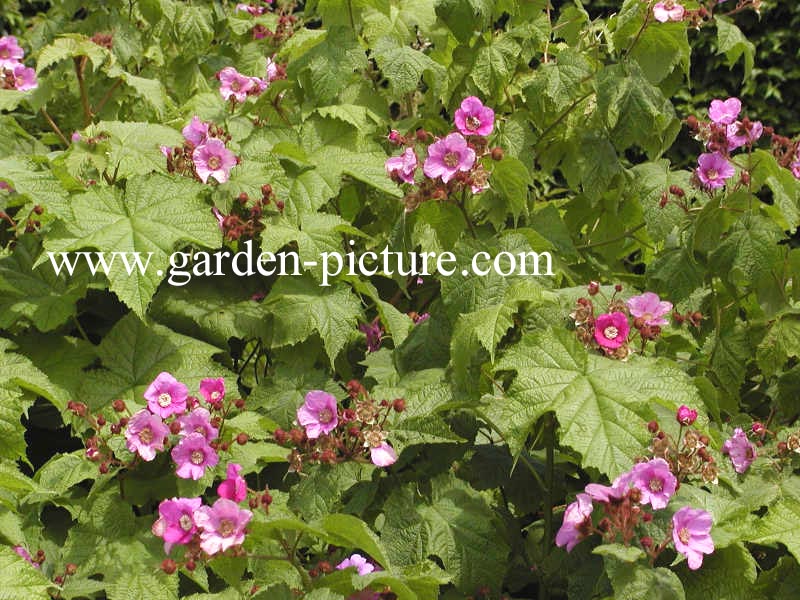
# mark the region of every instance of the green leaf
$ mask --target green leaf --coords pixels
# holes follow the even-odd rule
[[[709,256],[709,263],[715,272],[722,274],[732,284],[745,286],[758,285],[771,276],[772,272],[776,270],[785,250],[777,244],[784,236],[782,231],[770,218],[757,214],[745,214],[732,227],[725,238]]]
[[[508,83],[514,71],[521,52],[521,47],[510,35],[501,34],[491,37],[488,44],[479,48],[476,54],[471,76],[479,90],[491,97],[497,97],[501,95],[504,88]]]
[[[789,358],[800,356],[800,314],[788,313],[780,316],[771,326],[767,334],[758,346],[756,356],[759,367],[765,376],[773,375],[781,369]]]
[[[321,526],[328,534],[330,542],[343,547],[362,550],[379,563],[385,569],[389,569],[389,561],[381,544],[380,540],[364,521],[354,516],[345,514],[329,514],[323,518]]]
[[[667,77],[676,66],[680,66],[687,78],[689,74],[691,48],[688,41],[687,26],[683,23],[673,23],[669,22],[645,28],[637,43],[630,52],[630,56],[636,60],[647,78],[652,84],[657,85]]]
[[[72,214],[62,227],[52,232],[45,242],[46,250],[56,252],[93,248],[105,253],[111,268],[106,274],[112,291],[140,316],[144,315],[148,305],[169,264],[171,254],[179,243],[194,243],[208,247],[218,247],[221,235],[217,224],[207,205],[197,197],[202,186],[184,178],[160,176],[133,178],[127,184],[124,195],[118,189],[98,186],[72,200],[71,209]],[[93,257],[99,272],[97,252],[79,255],[86,261]],[[142,267],[149,260],[146,270],[139,268],[134,262],[134,257],[140,258]],[[129,264],[124,264],[123,258],[128,258]],[[62,256],[55,256],[56,260],[63,260]]]
[[[513,157],[508,156],[495,164],[490,177],[490,185],[506,200],[511,214],[516,218],[523,214],[527,213],[528,205],[528,188],[532,183],[529,171],[523,162]]]
[[[179,4],[179,10],[174,23],[174,33],[179,46],[198,55],[209,46],[214,34],[212,13],[208,8],[196,5]]]
[[[155,324],[148,325],[133,314],[128,314],[119,321],[105,337],[97,348],[97,354],[104,367],[87,372],[79,396],[93,411],[108,406],[115,398],[123,399],[131,409],[143,405],[143,392],[161,371],[168,371],[192,390],[197,390],[201,379],[211,377],[227,377],[227,388],[234,389],[231,373],[212,360],[212,355],[218,353],[219,349],[192,338],[180,335],[163,326]]]
[[[773,544],[777,542],[784,544],[788,550],[796,559],[800,559],[800,500],[794,496],[784,496],[778,501],[771,505],[766,514],[757,521],[754,535],[747,537],[747,541],[759,544]]]
[[[178,600],[178,576],[169,576],[160,572],[151,572],[136,570],[132,570],[124,577],[117,578],[107,586],[108,600],[138,600],[142,598],[151,597],[167,600]]]
[[[486,414],[501,433],[515,455],[522,451],[529,432],[539,417],[549,411],[555,412],[559,425],[560,442],[581,454],[583,466],[595,467],[612,479],[629,469],[651,440],[645,424],[653,418],[652,402],[659,399],[675,409],[681,404],[700,406],[701,402],[691,381],[681,370],[664,360],[634,356],[624,363],[587,351],[570,331],[559,328],[522,336],[521,341],[503,354],[495,366],[495,372],[514,370],[517,374],[506,396],[487,398]]]
[[[86,129],[85,134],[88,137],[103,135],[107,137],[110,148],[107,159],[110,173],[118,178],[125,178],[135,175],[143,175],[153,172],[166,173],[166,160],[160,149],[161,144],[171,147],[183,144],[183,136],[174,129],[157,124],[137,122],[102,121]]]
[[[744,80],[748,79],[753,68],[755,52],[755,47],[732,21],[725,17],[716,15],[714,20],[717,26],[717,54],[724,54],[727,60],[727,64],[731,67],[742,57],[744,58]]]
[[[701,569],[692,571],[687,568],[681,574],[681,579],[685,588],[687,600],[750,600],[757,596],[755,588],[755,584],[757,572],[757,563],[751,554],[740,542],[727,547],[718,549],[710,555],[703,557],[703,563]]]
[[[45,208],[46,212],[51,210],[54,214],[61,215],[68,211],[67,192],[50,170],[46,169],[40,169],[39,165],[28,159],[14,157],[0,160],[0,180],[9,184],[19,193],[27,196]]]
[[[564,49],[558,55],[556,60],[539,66],[534,73],[531,82],[525,89],[526,98],[529,105],[535,106],[542,102],[553,112],[560,112],[569,106],[573,101],[581,96],[581,91],[592,73],[589,63],[583,55],[571,49]],[[534,123],[541,131],[547,124],[534,118]],[[541,111],[534,111],[534,116]]]
[[[429,84],[435,88],[439,86],[446,74],[445,69],[438,63],[422,52],[407,46],[398,46],[387,40],[381,40],[376,43],[374,51],[375,59],[383,75],[387,79],[394,94],[403,95],[417,89],[421,78],[427,74]]]
[[[330,104],[354,77],[354,73],[364,70],[367,66],[367,58],[349,28],[335,28],[327,31],[324,39],[296,61],[290,63],[289,74],[297,77],[302,87],[311,93],[314,103],[323,105]]]
[[[276,282],[268,298],[263,304],[264,309],[273,314],[275,319],[272,340],[272,347],[280,347],[288,344],[293,345],[308,338],[312,333],[317,332],[322,340],[331,365],[356,329],[358,318],[361,314],[361,307],[358,300],[346,285],[336,284],[330,287],[322,287],[307,275],[300,277],[283,277]]]
[[[20,421],[20,417],[24,409],[22,393],[0,385],[0,458],[11,461],[26,457],[26,442],[24,436],[25,430]]]
[[[35,568],[23,558],[16,554],[12,548],[5,546],[0,546],[0,600],[47,600],[51,597],[46,590],[52,585],[42,573],[40,569]]]
[[[619,600],[638,600],[645,597],[655,600],[685,600],[686,596],[681,581],[676,574],[668,569],[661,567],[655,568],[637,563],[633,565],[618,560],[610,555],[604,556],[607,574],[614,590],[614,599]]]

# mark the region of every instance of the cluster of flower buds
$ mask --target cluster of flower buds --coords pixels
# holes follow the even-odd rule
[[[698,477],[705,483],[714,484],[718,483],[718,467],[712,455],[708,450],[709,438],[704,434],[691,427],[697,418],[697,411],[683,405],[677,410],[676,419],[681,426],[678,440],[673,439],[666,431],[662,430],[656,421],[648,422],[648,430],[653,436],[649,450],[654,457],[664,460],[679,482],[686,481],[693,477]],[[689,428],[684,431],[685,426]]]
[[[0,38],[0,88],[21,91],[28,91],[34,89],[38,86],[35,69],[24,66],[22,62],[25,53],[23,49],[18,45],[17,40],[14,36],[4,36]]]
[[[412,211],[421,203],[430,200],[447,200],[468,189],[475,195],[488,189],[489,174],[480,159],[488,155],[497,160],[503,159],[503,151],[499,148],[490,149],[487,137],[493,132],[495,116],[492,109],[483,105],[477,97],[472,96],[464,99],[454,115],[454,121],[457,130],[442,138],[437,138],[425,148],[427,156],[422,167],[424,179],[418,183],[415,176],[420,163],[415,147],[419,144],[427,144],[433,136],[425,130],[419,129],[413,134],[404,136],[394,129],[387,137],[391,143],[406,148],[401,155],[387,159],[385,166],[387,174],[398,184],[409,184],[413,186],[406,195],[404,201],[407,211]]]
[[[187,126],[183,127],[184,145],[172,148],[165,146],[161,146],[161,150],[167,160],[167,170],[171,173],[176,173],[195,178],[206,184],[211,177],[219,183],[224,183],[228,181],[231,169],[239,163],[239,159],[225,146],[232,138],[223,128],[215,124],[203,121],[195,115]]]
[[[397,460],[397,453],[387,442],[386,421],[392,412],[404,412],[406,404],[404,399],[374,401],[360,382],[353,380],[347,384],[348,395],[347,406],[341,406],[333,395],[320,390],[309,391],[306,395],[304,404],[297,410],[297,422],[302,429],[298,427],[287,431],[276,429],[273,434],[275,442],[292,447],[289,459],[291,471],[302,472],[303,465],[309,463],[322,463],[333,464],[350,460],[362,462],[371,462],[378,467],[388,467]]]
[[[624,301],[616,296],[623,290],[619,283],[610,299],[605,297],[598,282],[590,282],[587,293],[593,297],[602,297],[606,304],[606,311],[596,316],[594,302],[588,298],[578,298],[574,311],[570,315],[574,321],[577,337],[585,346],[602,351],[606,356],[620,360],[626,360],[633,351],[630,347],[632,330],[639,331],[642,351],[647,342],[658,338],[662,326],[669,325],[665,316],[671,313],[673,306],[670,302],[663,301],[655,293],[647,292]]]
[[[277,48],[284,42],[294,35],[297,18],[294,14],[284,13],[279,16],[277,24],[274,31],[261,24],[257,24],[253,27],[252,32],[253,38],[257,40],[265,39],[269,41],[273,48]]]
[[[38,231],[41,227],[41,221],[37,218],[44,213],[44,208],[40,205],[35,205],[30,211],[27,216],[23,218],[17,212],[16,219],[7,213],[6,211],[0,210],[0,225],[8,224],[7,228],[11,231],[14,239],[21,233],[20,229],[26,233],[32,233]],[[0,182],[0,189],[5,189],[12,191],[10,187]],[[24,228],[21,227],[24,222]]]
[[[224,216],[215,206],[212,211],[225,238],[230,241],[254,239],[265,227],[262,219],[266,216],[276,215],[284,210],[284,202],[276,199],[272,188],[268,183],[261,186],[262,196],[254,201],[244,192],[239,195],[229,214]]]
[[[677,551],[687,557],[689,568],[694,570],[701,566],[704,554],[710,554],[715,549],[710,534],[712,523],[711,515],[705,511],[684,506],[673,514],[671,527],[664,540],[657,545],[650,536],[639,536],[639,526],[652,520],[653,516],[645,507],[649,505],[652,511],[666,509],[679,484],[678,480],[667,461],[659,456],[650,460],[635,464],[632,469],[616,478],[610,486],[592,483],[587,485],[583,493],[577,494],[576,501],[566,507],[562,525],[556,536],[556,544],[570,551],[582,540],[592,534],[598,534],[608,543],[620,542],[628,546],[636,540],[653,561],[672,543]],[[595,522],[593,518],[595,503],[602,507],[604,515]]]
[[[108,50],[112,50],[113,46],[113,40],[114,38],[113,33],[107,33],[97,32],[90,38],[93,43]]]

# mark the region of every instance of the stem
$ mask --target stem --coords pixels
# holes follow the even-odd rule
[[[352,5],[352,0],[347,0],[347,6],[349,19],[351,28],[355,36],[356,32],[354,16]]]
[[[594,91],[590,91],[576,100],[550,125],[544,130],[540,136],[539,141],[534,146],[534,151],[537,150],[540,142],[545,139],[548,134],[554,129],[582,102],[594,94]],[[583,83],[592,77],[593,75],[585,79],[580,83]]]
[[[69,147],[70,143],[56,124],[44,107],[41,107],[40,111],[50,126],[65,146]]]
[[[78,319],[77,316],[73,316],[73,319],[75,323],[76,327],[84,340],[86,341],[90,341],[88,336]]]
[[[84,71],[88,57],[84,56],[80,56],[78,57],[74,57],[74,62],[75,70],[79,86],[82,108],[83,106],[84,120],[84,126],[87,126],[91,123],[93,116],[90,105],[84,79]]]
[[[117,79],[97,105],[94,110],[94,114],[98,114],[102,109],[111,97],[114,91],[119,87],[122,82],[122,79]]]
[[[473,238],[477,238],[477,236],[474,227],[464,206],[466,198],[466,187],[462,191],[461,200],[457,204],[467,224],[471,234]]]
[[[652,3],[648,2],[647,11],[645,18],[642,24],[635,37],[631,43],[625,51],[625,56],[629,55],[632,50],[638,42],[642,34],[649,24],[651,12],[651,4]]]
[[[585,249],[602,246],[606,245],[611,244],[629,237],[634,233],[639,230],[645,227],[645,223],[641,223],[641,224],[629,229],[618,236],[601,242],[585,244],[584,245],[576,246],[577,249]]]
[[[545,494],[543,510],[544,521],[543,552],[544,557],[548,555],[552,546],[553,530],[553,503],[554,469],[555,425],[552,413],[547,415],[544,423],[545,443],[546,460],[545,467]],[[543,600],[549,600],[550,594],[545,581],[541,580],[539,588],[539,597]]]

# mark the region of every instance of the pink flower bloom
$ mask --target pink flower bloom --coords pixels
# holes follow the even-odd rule
[[[796,159],[791,165],[790,168],[792,173],[795,178],[800,179],[800,159]]]
[[[745,432],[740,428],[736,428],[732,437],[724,442],[722,448],[722,453],[728,455],[736,472],[740,474],[746,472],[749,467],[755,459],[757,455],[757,451],[756,446],[749,441]]]
[[[454,119],[455,125],[463,135],[470,135],[487,136],[492,132],[494,123],[494,111],[490,108],[483,105],[481,100],[474,96],[471,96],[464,99],[461,104],[459,109],[455,110]]]
[[[223,401],[225,394],[225,387],[224,378],[220,377],[221,378],[207,378],[202,380],[199,387],[199,392],[209,404],[213,405]],[[222,223],[220,219],[221,213],[220,215],[214,214],[216,215],[221,227]]]
[[[385,165],[386,172],[391,176],[393,174],[400,178],[404,182],[414,184],[414,175],[418,165],[418,158],[412,148],[407,148],[402,155],[395,157],[391,157],[386,160]]]
[[[370,448],[370,457],[373,464],[380,467],[388,467],[395,463],[397,459],[396,451],[386,442],[382,442],[379,446]]]
[[[370,353],[378,351],[380,349],[383,330],[380,324],[379,318],[375,318],[372,322],[359,325],[358,329],[365,334],[366,337],[367,349]]]
[[[231,463],[227,465],[226,479],[217,486],[217,492],[220,497],[239,502],[245,499],[247,495],[247,485],[245,480],[240,474],[242,469],[241,465],[235,463]]]
[[[17,65],[13,67],[14,85],[15,89],[19,91],[28,91],[34,89],[38,86],[35,70],[18,63]]]
[[[414,324],[417,325],[422,323],[426,321],[430,318],[430,314],[428,313],[424,313],[420,314],[416,314],[413,319]]]
[[[139,454],[144,461],[151,461],[156,457],[156,452],[164,450],[164,441],[169,435],[169,428],[165,425],[160,417],[143,408],[131,417],[125,431],[126,443],[128,450]]]
[[[668,320],[663,316],[670,314],[673,308],[672,303],[665,301],[661,301],[658,295],[652,292],[646,292],[641,295],[632,297],[626,302],[631,314],[635,318],[643,318],[645,325],[652,326],[659,326],[668,325]]]
[[[609,349],[616,349],[623,345],[626,341],[629,333],[629,325],[628,320],[625,314],[621,312],[600,314],[596,319],[594,336],[596,341],[601,347]]]
[[[226,498],[219,498],[212,507],[202,506],[197,509],[194,515],[195,522],[201,530],[201,547],[207,554],[212,555],[223,552],[232,547],[243,543],[245,536],[245,528],[252,517],[252,513],[248,510],[242,509],[234,502]]]
[[[633,478],[633,470],[622,474],[613,481],[611,486],[606,486],[599,484],[589,484],[585,487],[585,491],[592,500],[604,503],[608,503],[622,499],[627,493],[631,486]]]
[[[29,552],[22,546],[17,545],[13,547],[15,553],[30,563],[33,567],[38,569],[41,568],[41,565],[33,560]],[[4,38],[0,38],[1,43]]]
[[[692,425],[695,421],[697,419],[698,413],[697,411],[692,409],[685,405],[681,405],[678,409],[676,413],[676,419],[679,424],[686,426]]]
[[[190,123],[183,128],[182,133],[186,141],[195,147],[201,145],[208,137],[209,123],[202,121],[195,114],[190,122]]]
[[[656,20],[662,23],[669,21],[681,21],[684,16],[685,10],[683,6],[673,0],[666,0],[657,3],[653,8],[653,15]]]
[[[258,16],[262,14],[266,11],[266,7],[260,7],[249,4],[239,3],[236,7],[236,11],[244,11],[248,12],[251,16]],[[271,0],[267,1],[271,3]]]
[[[171,456],[177,466],[176,473],[180,478],[198,480],[204,475],[206,467],[215,467],[219,461],[217,453],[208,443],[205,437],[199,433],[191,433],[182,439],[171,451]]]
[[[192,154],[192,158],[194,163],[197,174],[203,183],[207,183],[209,178],[212,177],[220,183],[224,183],[229,179],[230,171],[237,163],[236,156],[229,150],[225,146],[221,140],[215,138],[211,138],[201,145],[195,148]]]
[[[266,60],[267,61],[266,68],[266,80],[270,83],[276,80],[280,77],[280,71],[277,64],[273,59],[273,57],[267,57]]]
[[[74,131],[71,135],[71,141],[74,143],[80,142],[82,140],[82,136],[81,135],[78,131]]]
[[[268,79],[264,79],[257,77],[251,77],[253,84],[253,88],[251,92],[252,95],[258,95],[267,89],[270,83]]]
[[[735,122],[741,110],[742,106],[741,101],[735,97],[731,97],[724,101],[717,99],[712,100],[709,109],[709,118],[715,123],[720,124],[729,125]]]
[[[636,464],[632,470],[632,484],[641,491],[641,504],[650,504],[654,510],[664,509],[677,488],[677,480],[670,470],[668,462],[661,458],[655,458],[647,462]]]
[[[211,417],[209,411],[201,407],[193,409],[189,414],[182,416],[177,419],[181,426],[180,435],[187,436],[193,433],[199,433],[209,442],[218,437],[218,429],[211,424]]]
[[[306,434],[309,439],[315,439],[324,434],[328,434],[338,425],[337,402],[335,397],[321,390],[314,390],[306,394],[304,403],[297,411],[297,420],[305,429]]]
[[[188,394],[188,389],[184,384],[179,382],[168,372],[161,372],[149,386],[144,394],[149,410],[154,414],[158,415],[164,419],[174,414],[183,414],[186,410],[186,402]]]
[[[349,557],[345,559],[336,566],[336,569],[341,570],[352,567],[357,569],[358,575],[363,576],[375,571],[375,566],[364,557],[358,553],[354,553]]]
[[[738,121],[727,126],[727,132],[728,150],[731,151],[737,148],[747,145],[751,145],[757,141],[763,134],[763,124],[759,121],[749,123],[749,129],[740,122]]]
[[[390,142],[395,144],[400,145],[402,140],[401,141],[402,136],[400,134],[398,130],[392,129],[388,135],[387,138]]]
[[[712,523],[711,514],[701,509],[693,509],[687,506],[682,508],[674,514],[672,519],[673,529],[672,534],[676,550],[687,557],[689,569],[696,570],[701,566],[704,554],[711,554],[714,550],[714,544],[710,534]]]
[[[175,544],[184,545],[190,542],[197,528],[193,518],[194,513],[202,504],[202,498],[182,498],[174,497],[169,500],[163,500],[159,505],[159,518],[153,524],[151,530],[154,535],[164,540],[164,550],[167,555]]]
[[[13,70],[24,56],[24,50],[18,45],[16,37],[12,36],[0,37],[0,72],[4,69],[9,69]]]
[[[475,151],[469,147],[465,138],[460,133],[451,133],[445,138],[432,143],[428,148],[428,154],[423,167],[424,174],[431,179],[440,177],[444,183],[448,183],[459,171],[469,171],[474,165],[476,158]]]
[[[589,495],[583,493],[576,496],[576,501],[567,506],[564,514],[562,526],[557,533],[555,541],[557,546],[561,547],[566,546],[566,550],[569,552],[588,534],[588,527],[591,523],[591,516],[593,509],[592,501]]]
[[[219,71],[216,75],[221,84],[219,92],[224,100],[229,100],[232,96],[236,101],[241,103],[245,101],[249,92],[253,89],[254,85],[252,78],[239,73],[234,67],[226,67]]]
[[[725,186],[725,181],[735,174],[735,170],[734,166],[718,153],[703,153],[698,158],[698,167],[696,170],[696,174],[701,183],[706,187],[710,189],[717,189]]]

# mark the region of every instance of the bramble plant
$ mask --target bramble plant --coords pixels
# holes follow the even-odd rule
[[[757,88],[756,48],[736,24],[771,8],[758,0],[620,0],[618,4],[537,0],[283,0],[252,2],[158,0],[0,2],[0,492],[0,599],[436,600],[793,598],[800,576],[800,248],[800,142],[797,132],[745,92]],[[691,78],[708,47],[744,81],[714,98]],[[251,255],[268,256],[274,266],[291,253],[298,260],[279,276],[239,263]],[[527,261],[547,255],[551,269],[531,275]],[[339,272],[326,269],[335,253]]]

